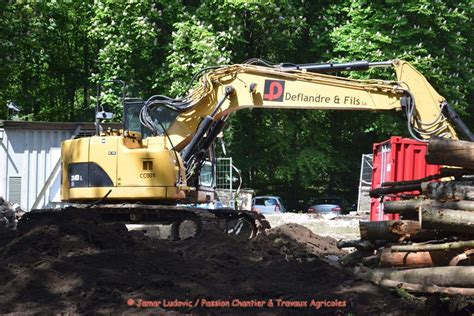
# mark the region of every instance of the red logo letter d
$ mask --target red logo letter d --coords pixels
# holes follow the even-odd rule
[[[284,81],[271,80],[267,80],[265,81],[264,94],[264,100],[273,101],[282,101],[283,99],[284,85]]]

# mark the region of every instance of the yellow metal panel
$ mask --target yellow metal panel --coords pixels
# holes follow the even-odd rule
[[[117,186],[134,186],[143,187],[141,186],[157,187],[168,186],[175,187],[177,178],[177,164],[176,157],[172,151],[166,150],[163,137],[154,137],[147,140],[146,147],[140,148],[130,148],[124,145],[119,146],[118,151],[118,167]]]
[[[88,162],[89,156],[89,144],[90,138],[78,138],[80,139],[67,140],[63,141],[61,145],[61,158],[62,164],[61,168],[62,172],[61,191],[61,200],[68,200],[69,196],[68,194],[69,190],[68,168],[66,164],[73,162]]]
[[[78,162],[87,162],[89,154],[89,142],[90,138],[78,138],[80,139],[67,140],[63,141],[61,147],[61,157],[63,161]]]
[[[407,62],[399,60],[394,60],[394,66],[398,81],[411,92],[415,99],[416,107],[416,115],[423,123],[423,125],[415,123],[418,128],[426,130],[424,132],[436,131],[435,134],[439,136],[444,133],[447,133],[451,139],[458,139],[457,135],[453,127],[446,121],[441,121],[438,123],[432,124],[430,123],[436,122],[441,113],[442,109],[439,105],[445,102],[445,98],[440,95],[431,85],[425,77],[415,69],[412,65]]]
[[[95,200],[103,197],[111,190],[108,199],[115,200],[184,199],[185,193],[175,186],[179,169],[175,153],[166,149],[163,137],[153,137],[141,142],[120,136],[92,136],[94,137],[65,141],[62,146],[63,176],[61,195],[62,200],[76,201],[85,200]],[[114,183],[114,187],[68,188],[69,182],[67,171],[67,163],[95,162],[107,173]]]
[[[74,188],[69,190],[69,201],[73,201],[96,200],[106,195],[111,190],[110,194],[107,196],[110,201],[114,199],[119,200],[135,201],[146,200],[151,200],[168,199],[173,198],[167,195],[167,187],[92,187],[90,188]]]
[[[142,141],[140,140],[134,139],[127,137],[122,137],[120,141],[119,139],[119,143],[121,141],[124,146],[128,148],[140,148],[141,146]]]
[[[89,161],[97,163],[108,175],[114,184],[117,185],[117,147],[119,136],[94,136],[90,138]]]

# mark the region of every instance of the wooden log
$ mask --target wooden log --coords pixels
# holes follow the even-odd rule
[[[346,248],[351,248],[353,247],[359,250],[373,250],[377,247],[374,244],[367,240],[363,240],[357,239],[359,240],[339,240],[336,245],[339,249]]]
[[[376,198],[384,195],[397,193],[415,191],[421,191],[423,186],[419,183],[417,184],[401,185],[397,186],[385,187],[376,188],[369,191],[369,196],[373,198]]]
[[[415,199],[413,200],[390,201],[384,202],[384,213],[389,214],[393,214],[397,213],[403,215],[410,215],[414,214],[418,215],[418,208],[423,205],[431,205],[429,206],[445,209],[452,209],[468,211],[474,212],[474,201],[460,200],[462,201],[446,201],[444,202],[431,199]]]
[[[453,209],[467,211],[474,212],[474,201],[463,200],[459,201],[445,201],[445,202],[433,200],[429,200],[430,202],[431,203],[426,203],[434,207],[440,208],[443,209]]]
[[[437,138],[429,140],[428,149],[426,156],[426,161],[430,164],[436,164],[462,167],[470,169],[474,169],[474,142],[455,140],[451,140]]]
[[[455,201],[466,200],[474,200],[474,181],[449,181],[447,182],[438,182],[422,183],[422,188],[423,194],[427,195],[430,199],[443,201],[447,201],[451,200]]]
[[[382,249],[380,260],[380,267],[412,267],[410,268],[419,267],[430,267],[435,266],[431,257],[430,252],[406,253],[392,253],[389,248]]]
[[[426,232],[422,230],[418,221],[408,220],[394,220],[390,221],[384,221],[368,222],[360,221],[359,223],[360,235],[362,240],[385,240],[390,241],[411,240],[412,238],[425,240],[427,238],[431,238],[436,236],[435,232]],[[427,235],[426,238],[419,238],[425,235]]]
[[[474,170],[470,169],[465,169],[445,168],[441,168],[439,173],[422,178],[413,180],[402,181],[392,182],[384,182],[380,185],[383,187],[392,186],[396,186],[412,184],[418,184],[422,182],[426,182],[439,179],[446,177],[461,177],[467,175],[474,175]]]
[[[417,221],[405,221],[399,220],[397,221],[393,220],[391,221],[382,221],[368,222],[360,221],[359,223],[360,235],[362,240],[399,240],[403,236],[407,234],[414,234],[420,231],[421,227]]]
[[[357,263],[361,262],[361,261],[364,257],[369,256],[373,254],[373,252],[356,250],[356,251],[350,253],[342,257],[339,261],[342,265],[351,266],[356,264]]]
[[[411,283],[423,285],[434,285],[446,287],[461,287],[474,288],[474,266],[445,266],[443,267],[415,268],[416,269],[398,270],[389,268],[373,269],[366,269],[364,268],[354,269],[355,274],[361,278],[373,281],[374,282],[380,282],[385,279],[406,283]]]
[[[468,241],[464,241],[452,242],[436,244],[423,244],[401,245],[395,245],[391,246],[391,252],[418,252],[431,251],[442,250],[447,251],[447,250],[464,248],[465,249],[474,247],[474,240],[470,240]]]
[[[387,201],[383,203],[383,212],[387,214],[414,215],[418,216],[418,207],[424,204],[430,204],[423,200],[413,199],[415,200]]]
[[[446,287],[442,287],[434,285],[426,285],[410,283],[406,283],[387,279],[384,279],[379,282],[373,282],[379,285],[384,287],[395,288],[401,288],[406,290],[410,292],[422,293],[426,293],[437,294],[435,293],[450,295],[459,295],[474,296],[474,288]]]
[[[446,209],[435,208],[427,205],[420,206],[421,216],[421,225],[422,229],[432,229],[441,230],[445,232],[458,233],[473,235],[474,233],[474,212]]]
[[[470,258],[474,253],[474,249],[469,249],[460,254],[456,255],[455,257],[450,260],[449,265],[452,266],[456,266],[461,261],[469,259],[469,264],[466,265],[472,265]]]
[[[454,250],[450,251],[438,250],[425,251],[413,252],[392,252],[391,248],[386,247],[381,252],[380,263],[380,267],[407,267],[411,268],[420,267],[443,266],[448,266],[452,258],[459,254],[460,250]]]
[[[379,264],[380,258],[380,254],[376,254],[376,255],[367,256],[363,258],[362,259],[361,261],[364,266],[369,267],[377,267]]]

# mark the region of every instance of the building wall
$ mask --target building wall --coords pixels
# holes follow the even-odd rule
[[[80,135],[87,136],[94,134],[94,124],[89,122],[32,122],[10,121],[0,121],[0,195],[11,202],[20,204],[26,210],[30,210],[54,168],[60,157],[60,147],[62,141],[71,138],[77,127],[81,125]],[[52,207],[60,205],[60,168],[55,175],[51,184],[48,188],[36,208]],[[104,124],[104,127],[121,128],[121,124]]]
[[[0,195],[4,197],[11,202],[20,204],[25,209],[30,210],[54,167],[60,158],[60,146],[62,141],[71,137],[72,131],[62,130],[56,131],[50,130],[6,129],[4,131],[0,149],[0,167],[3,171],[0,180]],[[38,207],[49,206],[50,202],[60,202],[59,195],[60,178],[58,171],[50,188],[49,187]]]

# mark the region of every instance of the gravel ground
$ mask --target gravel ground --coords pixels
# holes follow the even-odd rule
[[[331,237],[337,240],[344,239],[357,239],[360,237],[359,232],[359,221],[369,220],[367,215],[345,215],[330,219],[321,218],[314,214],[292,213],[284,213],[282,214],[269,214],[265,215],[271,226],[273,228],[289,223],[293,223],[301,225],[307,228],[315,234],[322,236],[326,236]]]

